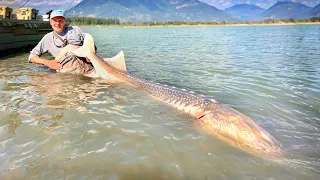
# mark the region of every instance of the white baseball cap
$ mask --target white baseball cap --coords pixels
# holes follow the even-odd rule
[[[60,17],[66,18],[64,16],[64,12],[61,10],[55,10],[51,12],[50,19],[51,19],[55,17],[62,16]]]

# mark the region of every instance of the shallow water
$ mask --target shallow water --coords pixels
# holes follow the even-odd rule
[[[320,175],[320,64],[320,25],[297,25],[293,26],[193,27],[132,28],[82,28],[93,35],[100,57],[111,57],[121,50],[125,53],[128,72],[136,76],[151,81],[174,86],[210,96],[250,117],[281,142],[284,153],[284,161],[280,163],[261,159],[239,151],[221,141],[194,128],[192,118],[148,96],[143,92],[121,83],[111,83],[101,79],[94,79],[78,75],[64,74],[57,74],[42,66],[27,63],[28,54],[17,54],[0,59],[0,179],[185,179],[318,179]]]

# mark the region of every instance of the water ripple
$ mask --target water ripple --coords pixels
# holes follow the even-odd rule
[[[285,153],[283,163],[277,163],[260,159],[234,149],[216,138],[197,130],[193,125],[194,119],[150,97],[145,93],[124,84],[74,75],[54,73],[45,67],[27,63],[28,54],[22,54],[0,60],[0,179],[66,179],[239,179],[314,179],[319,176],[320,158],[320,117],[320,65],[318,60],[320,49],[318,25],[304,25],[306,26],[191,27],[135,28],[84,28],[85,31],[91,33],[95,38],[99,54],[109,57],[124,49],[129,73],[156,83],[160,83],[212,97],[249,116],[279,140]]]

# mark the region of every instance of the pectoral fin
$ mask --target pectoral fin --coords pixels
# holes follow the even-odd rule
[[[91,53],[92,54],[95,53],[94,42],[93,38],[90,34],[86,33],[85,32],[85,37],[83,45],[79,48],[73,51],[74,54],[79,57],[89,57]]]

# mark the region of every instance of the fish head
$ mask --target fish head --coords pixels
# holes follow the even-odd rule
[[[252,119],[237,111],[224,104],[217,103],[208,108],[202,117],[197,120],[200,125],[200,127],[206,131],[210,134],[214,135],[220,139],[235,147],[251,154],[261,154],[272,153],[277,154],[281,152],[281,145],[276,139],[260,126],[253,121]]]

